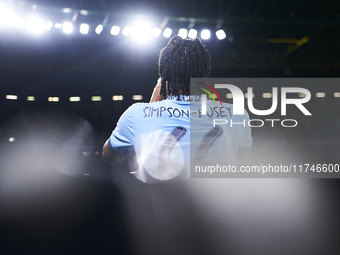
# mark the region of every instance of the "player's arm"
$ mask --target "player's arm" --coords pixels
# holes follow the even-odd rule
[[[104,144],[102,152],[102,159],[106,162],[110,164],[117,164],[121,162],[127,156],[133,153],[134,149],[134,130],[136,126],[133,121],[134,117],[139,111],[138,105],[134,104],[127,109],[122,115],[119,120],[116,126],[108,140]],[[136,111],[136,106],[138,110]]]
[[[111,150],[109,146],[109,140],[107,140],[104,145],[103,147],[102,154],[102,159],[106,162],[114,165],[118,164],[122,161],[123,161],[126,156],[123,156],[116,153]]]
[[[155,87],[152,94],[150,101],[150,103],[157,102],[162,100],[162,96],[160,95],[161,85],[161,78],[159,78]]]

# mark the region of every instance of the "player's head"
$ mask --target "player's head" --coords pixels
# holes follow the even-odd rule
[[[165,98],[169,95],[177,94],[180,90],[184,94],[190,94],[190,78],[195,78],[208,77],[211,67],[210,63],[211,59],[210,55],[205,46],[199,38],[193,40],[187,39],[183,39],[179,36],[173,36],[166,46],[162,49],[160,53],[158,67],[159,76],[162,78],[161,95]]]

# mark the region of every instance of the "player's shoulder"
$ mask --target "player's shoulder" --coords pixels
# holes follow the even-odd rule
[[[146,102],[140,102],[132,104],[125,112],[125,114],[127,114],[131,115],[137,112],[144,111],[148,108],[151,107],[159,107],[159,106],[164,104],[163,101],[158,101],[160,102],[152,102],[154,103]]]
[[[131,108],[132,110],[143,109],[146,107],[155,107],[162,106],[173,103],[173,100],[161,100],[163,101],[151,102],[141,102],[132,104],[129,108],[129,109]]]
[[[134,111],[142,108],[148,105],[150,103],[139,102],[137,103],[135,103],[130,106],[127,110],[128,111]]]

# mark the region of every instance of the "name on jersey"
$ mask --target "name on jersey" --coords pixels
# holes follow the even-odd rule
[[[171,107],[166,107],[162,106],[160,107],[145,107],[143,110],[144,115],[143,118],[158,117],[171,117],[178,118],[182,117],[189,118],[190,114],[189,110],[185,110]],[[231,107],[219,107],[215,106],[217,107],[208,107],[206,116],[210,117],[208,118],[215,117],[225,117],[229,116],[232,117]],[[202,113],[201,109],[197,109],[199,110],[195,112],[191,112],[192,115],[198,114],[200,119],[202,115]]]
[[[189,118],[189,110],[185,110],[171,107],[166,107],[162,106],[160,107],[145,107],[143,110],[144,114],[143,118],[158,117],[165,117],[163,116],[179,118],[180,117],[184,117]]]

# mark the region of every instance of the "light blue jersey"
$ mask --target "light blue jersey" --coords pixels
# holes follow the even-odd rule
[[[138,179],[147,182],[151,179],[162,180],[171,179],[181,174],[182,175],[189,176],[190,162],[190,148],[199,147],[202,142],[207,140],[207,130],[209,131],[212,126],[212,117],[223,110],[224,115],[230,119],[227,108],[211,111],[210,116],[208,110],[206,116],[200,113],[200,106],[199,97],[181,95],[178,101],[178,96],[171,96],[162,101],[151,103],[138,103],[134,104],[126,110],[119,120],[116,127],[109,140],[109,145],[111,150],[116,153],[125,156],[131,155],[135,152],[138,165],[137,169],[132,169]],[[239,126],[231,129],[224,125],[223,129],[228,130],[223,134],[229,140],[219,139],[220,145],[231,147],[230,153],[234,157],[239,147],[250,147],[252,142],[250,132],[250,127],[246,128]],[[194,123],[204,127],[200,135],[196,133],[193,135],[194,141],[190,141],[190,125]],[[216,139],[210,142],[210,150],[214,153],[215,148],[211,148],[211,143],[215,143]],[[208,104],[208,109],[213,109],[210,101]],[[197,120],[191,122],[190,117]],[[224,106],[229,106],[233,106],[229,104],[224,104]],[[193,153],[200,153],[196,149]],[[229,139],[232,135],[234,139]],[[194,130],[197,130],[196,125]]]

